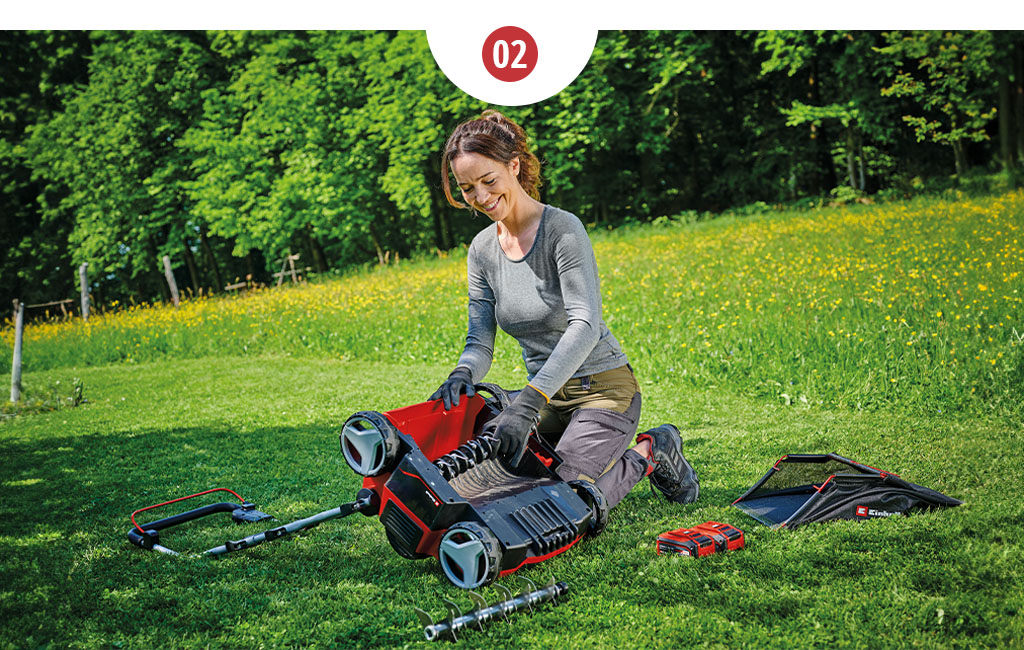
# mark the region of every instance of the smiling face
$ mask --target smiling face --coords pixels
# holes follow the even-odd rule
[[[477,153],[462,153],[453,159],[451,163],[452,170],[465,202],[473,208],[485,214],[494,221],[501,221],[513,214],[525,194],[517,179],[520,164],[518,157],[506,164]]]

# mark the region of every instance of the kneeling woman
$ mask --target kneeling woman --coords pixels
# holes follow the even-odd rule
[[[563,462],[556,471],[564,481],[583,479],[597,484],[612,508],[645,476],[671,501],[685,503],[696,500],[699,490],[696,474],[681,453],[680,433],[673,425],[663,425],[637,436],[637,444],[630,448],[639,420],[642,395],[625,354],[602,318],[598,270],[589,237],[576,215],[538,201],[539,161],[529,150],[523,129],[497,111],[485,111],[481,117],[458,125],[447,141],[441,163],[442,187],[450,204],[484,213],[493,222],[474,238],[468,252],[468,336],[455,370],[430,399],[443,399],[446,409],[458,404],[460,393],[473,394],[473,384],[483,380],[491,365],[497,325],[521,345],[529,382],[495,421],[500,451],[515,467],[525,451],[528,434],[536,422],[539,434],[552,443]],[[458,184],[465,205],[453,197],[448,168]]]

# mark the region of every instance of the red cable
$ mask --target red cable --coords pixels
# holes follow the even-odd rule
[[[234,491],[226,488],[214,488],[205,491],[158,504],[145,507],[134,511],[131,516],[131,522],[141,533],[145,534],[145,530],[136,523],[135,516],[141,512],[157,508],[218,491],[226,491],[238,498],[240,502],[245,503],[245,500]]]

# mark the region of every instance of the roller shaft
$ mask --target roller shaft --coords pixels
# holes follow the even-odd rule
[[[435,640],[446,634],[454,634],[474,625],[481,625],[499,616],[504,616],[527,607],[531,608],[565,594],[568,590],[567,582],[557,582],[531,592],[525,592],[514,597],[467,613],[449,620],[426,626],[424,632],[427,640]]]
[[[494,457],[497,453],[499,441],[492,428],[484,432],[445,455],[437,459],[434,463],[441,473],[445,480],[449,481],[484,461]]]

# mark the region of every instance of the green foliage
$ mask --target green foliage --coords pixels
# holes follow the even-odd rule
[[[69,286],[75,273],[68,244],[68,237],[72,229],[70,220],[41,211],[40,206],[57,201],[65,190],[36,170],[24,146],[34,124],[48,119],[60,109],[65,98],[72,93],[75,81],[83,78],[89,47],[88,37],[78,32],[27,32],[5,31],[0,34],[0,279],[0,302],[5,310],[14,297],[28,304],[49,302],[62,295],[65,287]]]
[[[891,58],[895,71],[891,84],[881,90],[882,96],[909,97],[919,110],[903,116],[903,120],[913,128],[918,141],[927,140],[954,147],[958,175],[966,172],[966,158],[963,153],[964,142],[978,142],[988,140],[987,125],[996,116],[996,100],[994,90],[992,60],[996,53],[992,33],[987,31],[945,32],[924,31],[911,33],[891,32],[886,34],[887,45],[878,51]]]
[[[172,33],[138,32],[95,34],[88,85],[68,100],[64,111],[35,127],[27,147],[37,169],[69,189],[65,197],[46,211],[53,218],[71,214],[75,225],[68,242],[75,262],[88,262],[94,267],[94,280],[101,284],[107,276],[119,277],[122,283],[146,282],[145,275],[151,276],[147,286],[160,288],[159,257],[177,250],[191,225],[184,185],[189,179],[190,157],[177,146],[180,139],[199,113],[198,96],[204,80],[199,71],[210,64],[209,52],[186,35]]]
[[[321,273],[453,249],[467,243],[480,227],[447,205],[439,188],[441,147],[453,127],[487,107],[455,88],[435,65],[423,32],[13,32],[3,36],[4,91],[0,111],[3,202],[0,254],[4,295],[45,302],[71,295],[76,264],[88,261],[95,303],[168,299],[159,257],[169,255],[180,284],[195,293],[218,289],[242,276],[265,283],[287,252],[301,254],[300,265]],[[1017,35],[967,33],[610,31],[600,33],[590,63],[568,89],[539,104],[505,110],[525,125],[543,162],[542,198],[603,227],[645,222],[665,214],[718,212],[739,206],[827,196],[842,184],[868,195],[902,185],[900,178],[942,174],[936,150],[953,141],[959,167],[992,156],[984,141],[969,151],[954,143],[982,138],[999,74],[1006,75]],[[901,124],[903,114],[918,125],[922,142]]]

